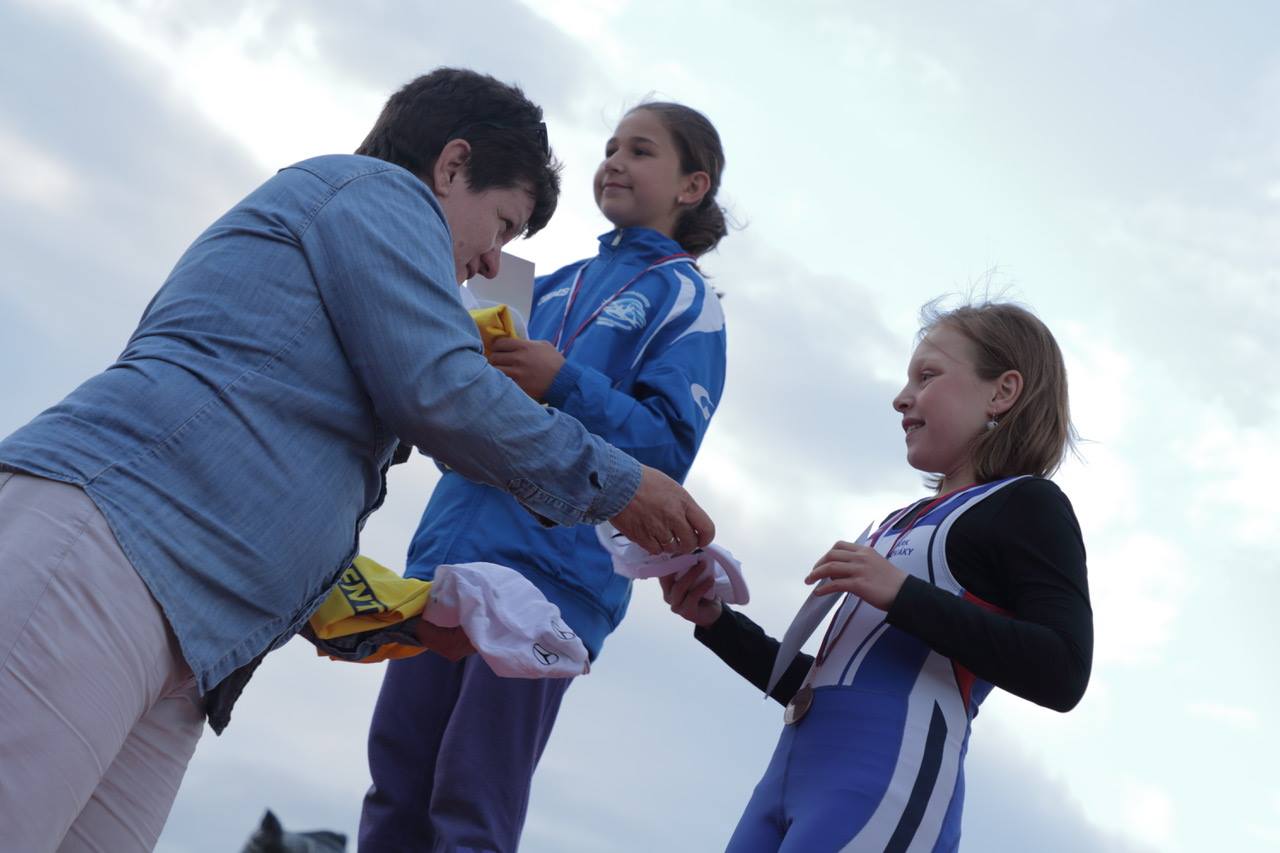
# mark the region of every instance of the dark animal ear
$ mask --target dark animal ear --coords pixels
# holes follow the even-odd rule
[[[260,831],[267,833],[271,838],[280,838],[283,833],[283,828],[281,823],[271,810],[267,809],[264,815],[260,827]]]
[[[243,847],[241,853],[280,853],[283,849],[283,829],[281,823],[271,811],[267,810],[262,819],[259,826]]]

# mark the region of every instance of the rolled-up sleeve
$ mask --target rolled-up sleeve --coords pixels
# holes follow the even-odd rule
[[[424,184],[404,170],[392,167],[358,176],[337,187],[315,211],[298,236],[345,357],[364,386],[380,419],[400,437],[472,480],[504,489],[540,516],[560,524],[597,523],[618,513],[632,499],[640,480],[640,465],[563,413],[538,405],[484,359],[478,334],[459,299],[448,229],[437,204]]]

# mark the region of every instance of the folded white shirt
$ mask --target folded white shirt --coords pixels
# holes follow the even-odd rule
[[[480,655],[499,676],[528,678],[571,677],[589,672],[589,655],[583,643],[564,622],[558,609],[526,578],[510,568],[492,563],[472,563],[438,566],[422,618],[435,625],[448,628],[460,626]]]
[[[610,523],[606,522],[597,526],[597,535],[602,545],[611,556],[615,573],[633,579],[655,578],[675,574],[680,577],[690,570],[700,571],[702,580],[708,571],[714,574],[714,585],[709,595],[726,603],[740,605],[749,603],[749,592],[740,564],[727,549],[715,544],[687,555],[650,554],[617,531]]]

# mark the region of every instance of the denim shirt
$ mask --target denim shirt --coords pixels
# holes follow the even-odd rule
[[[507,490],[538,515],[559,524],[597,523],[621,511],[639,485],[640,465],[560,412],[540,406],[485,361],[473,322],[459,301],[448,224],[428,187],[407,171],[378,159],[338,155],[310,159],[278,173],[209,227],[182,256],[116,362],[0,443],[0,465],[83,487],[106,518],[122,547],[168,618],[202,692],[296,632],[358,550],[358,530],[385,495],[385,470],[399,439],[416,446],[469,478]]]

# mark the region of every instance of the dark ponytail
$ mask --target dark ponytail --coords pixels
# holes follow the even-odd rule
[[[686,106],[670,102],[647,102],[639,105],[630,111],[646,110],[658,117],[671,135],[677,147],[681,162],[681,171],[685,174],[701,171],[708,174],[710,181],[708,190],[698,205],[682,211],[677,220],[673,237],[688,252],[697,257],[713,249],[728,232],[725,212],[716,199],[725,162],[721,141],[715,128],[703,114]]]

